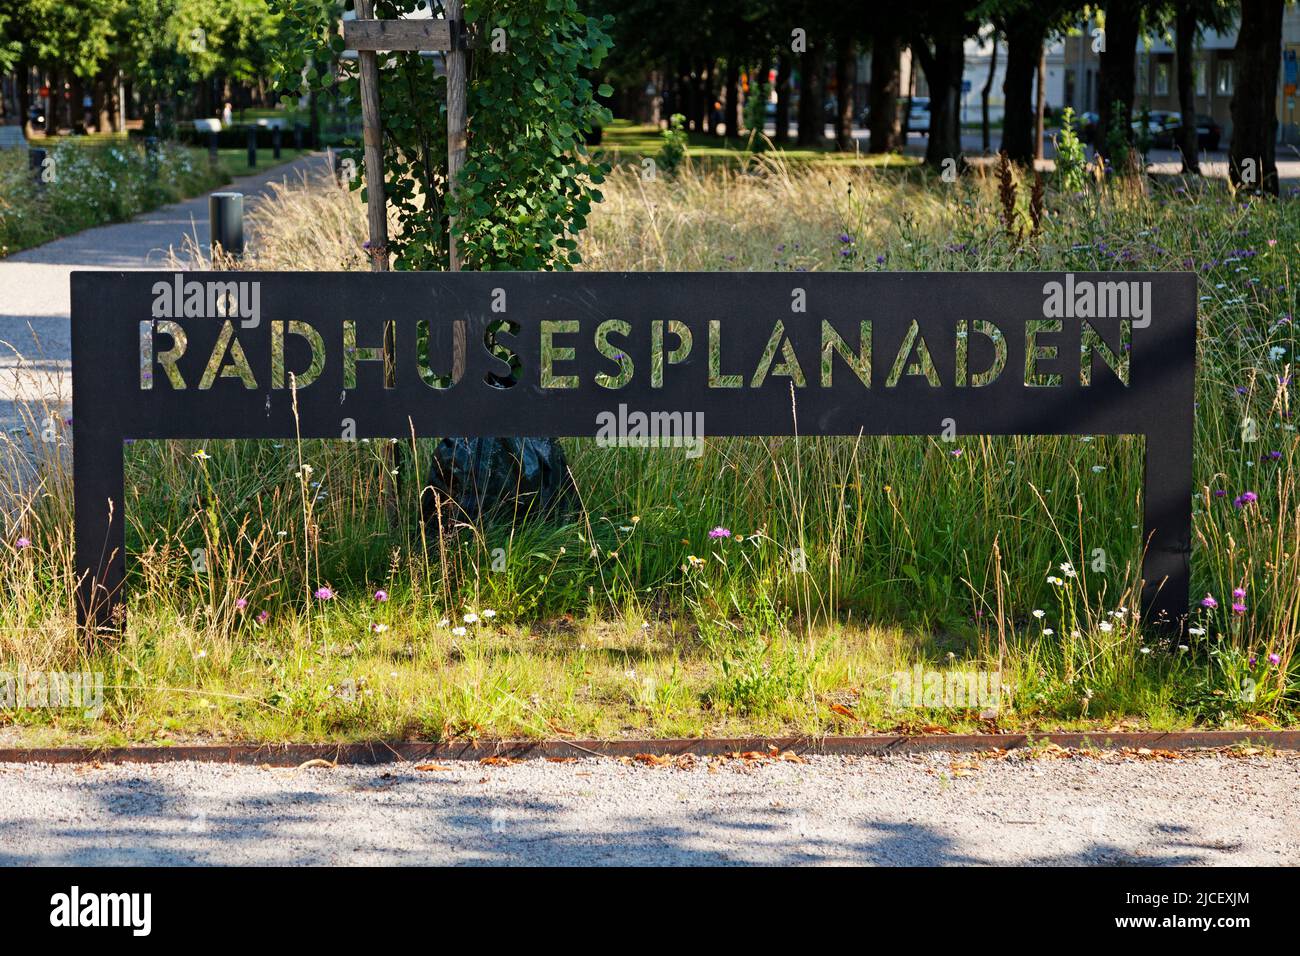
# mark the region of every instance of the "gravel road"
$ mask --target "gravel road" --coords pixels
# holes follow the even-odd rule
[[[1300,863],[1300,756],[1138,758],[1084,757],[982,759],[929,753],[921,756],[809,758],[806,762],[697,761],[691,769],[586,759],[563,762],[530,761],[501,767],[451,761],[422,771],[410,766],[277,769],[194,763],[158,765],[0,765],[0,864],[57,864],[631,864],[912,864],[1295,865]]]

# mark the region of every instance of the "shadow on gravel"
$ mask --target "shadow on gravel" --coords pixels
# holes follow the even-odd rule
[[[689,803],[657,815],[648,808],[610,805],[601,795],[608,781],[574,780],[576,801],[561,804],[523,792],[489,789],[485,778],[438,778],[436,774],[389,770],[339,781],[328,780],[329,771],[268,771],[251,779],[232,769],[229,784],[209,778],[197,789],[159,779],[147,770],[107,779],[92,769],[60,788],[43,782],[33,803],[0,829],[0,865],[206,865],[210,864],[333,865],[349,863],[491,865],[865,865],[980,866],[999,862],[963,850],[960,840],[926,823],[844,818],[780,805],[730,807],[692,813]],[[1032,858],[1031,865],[1184,865],[1209,862],[1202,851],[1233,848],[1195,843],[1196,834],[1181,828],[1148,857],[1113,843],[1102,832],[1081,842],[1075,834],[1070,852]]]

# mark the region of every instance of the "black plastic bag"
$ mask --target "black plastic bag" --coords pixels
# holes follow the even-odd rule
[[[462,438],[443,438],[435,449],[427,486],[453,507],[453,518],[476,522],[487,520],[517,520],[527,517],[549,516],[563,518],[573,514],[577,507],[577,496],[562,448],[555,438]],[[426,521],[434,519],[437,498],[426,489],[423,511]]]

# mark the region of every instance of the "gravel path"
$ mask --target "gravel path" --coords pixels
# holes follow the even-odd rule
[[[0,259],[0,429],[21,424],[16,399],[56,401],[65,406],[70,401],[69,354],[69,274],[75,269],[156,269],[164,266],[169,248],[181,249],[184,236],[192,236],[204,250],[209,242],[207,195],[148,212],[128,222],[94,228]],[[302,171],[326,163],[324,154],[314,154],[250,177],[239,178],[219,189],[238,191],[251,198],[266,191],[270,184],[294,178]]]
[[[93,766],[0,765],[0,863],[9,864],[743,864],[1265,864],[1300,864],[1300,754],[1243,758],[1212,755],[1163,760],[1111,757],[981,760],[930,753],[910,757],[810,758],[806,763],[733,761],[684,769],[594,759],[495,766],[450,762],[422,772],[410,766],[277,769],[191,763]]]

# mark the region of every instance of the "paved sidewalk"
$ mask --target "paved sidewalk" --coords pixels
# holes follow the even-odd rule
[[[977,865],[1300,865],[1300,756],[1091,757],[984,760],[938,753],[906,757],[815,757],[805,763],[729,761],[683,769],[589,758],[560,763],[537,760],[505,766],[452,761],[418,770],[411,766],[272,769],[214,764],[0,765],[0,865],[110,865],[257,864],[289,866],[355,864],[733,865],[742,864]]]
[[[179,252],[185,236],[191,236],[205,250],[209,241],[207,195],[151,211],[130,221],[91,229],[0,259],[0,428],[8,429],[20,423],[15,399],[51,400],[65,407],[70,400],[69,356],[70,344],[69,307],[69,274],[75,269],[156,269],[164,266],[169,248]],[[238,191],[251,199],[267,191],[270,184],[291,180],[304,171],[325,165],[325,154],[314,154],[251,177],[239,178],[219,189]]]

